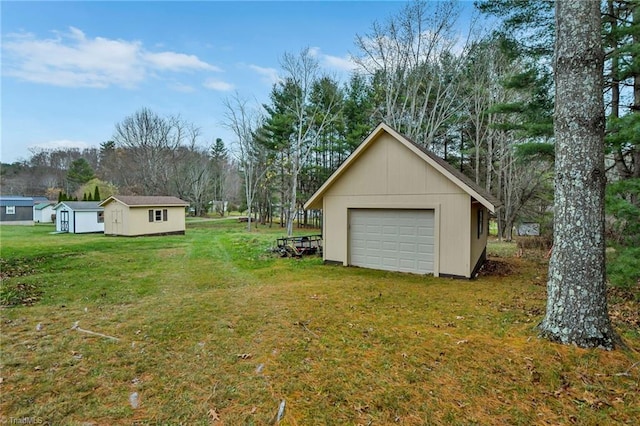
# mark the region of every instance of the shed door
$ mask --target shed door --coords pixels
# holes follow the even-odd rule
[[[111,230],[113,235],[120,235],[123,231],[123,213],[121,209],[115,208],[111,213]]]
[[[60,212],[60,231],[65,232],[69,232],[69,212],[65,210]]]
[[[376,269],[424,274],[434,272],[434,210],[399,210],[377,209],[350,209],[349,214],[349,237],[350,265]]]

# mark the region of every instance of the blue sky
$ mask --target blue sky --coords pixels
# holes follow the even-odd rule
[[[375,20],[383,21],[400,10],[405,3],[400,1],[232,2],[211,1],[191,2],[169,2],[159,1],[59,2],[4,1],[0,4],[2,45],[1,128],[0,161],[9,163],[30,157],[29,148],[71,146],[83,147],[96,146],[112,137],[115,124],[144,106],[161,115],[178,115],[202,129],[201,145],[206,145],[219,136],[229,145],[233,137],[222,125],[224,110],[222,101],[237,92],[242,97],[265,102],[280,70],[279,60],[285,52],[297,53],[305,47],[311,48],[325,71],[344,77],[352,66],[348,55],[356,52],[354,42],[356,34],[366,35]]]

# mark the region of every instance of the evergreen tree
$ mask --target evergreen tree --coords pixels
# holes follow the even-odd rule
[[[72,188],[74,190],[78,188],[87,182],[95,177],[94,171],[91,167],[87,160],[83,158],[76,159],[72,162],[67,174],[67,180]]]
[[[345,127],[344,141],[345,145],[340,147],[340,164],[359,145],[377,124],[374,121],[375,109],[373,88],[369,83],[366,77],[362,74],[354,73],[351,77],[346,89],[346,93],[343,112]]]
[[[101,201],[100,193],[99,189],[100,188],[96,185],[93,198],[94,201]]]

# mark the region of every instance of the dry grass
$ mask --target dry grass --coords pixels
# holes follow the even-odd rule
[[[535,328],[545,309],[545,265],[539,261],[505,255],[492,260],[503,263],[473,282],[322,265],[317,257],[299,260],[275,258],[266,251],[280,231],[261,228],[252,234],[243,233],[241,224],[215,222],[191,224],[185,237],[118,239],[95,236],[51,236],[39,229],[24,231],[31,235],[2,235],[2,258],[27,258],[28,246],[17,236],[32,238],[33,251],[42,259],[62,252],[68,255],[39,263],[30,276],[3,277],[3,285],[21,282],[38,286],[43,298],[33,305],[0,310],[2,324],[1,421],[29,417],[61,424],[270,424],[282,400],[287,403],[282,425],[338,424],[525,424],[637,424],[640,417],[640,332],[621,318],[613,320],[630,348],[609,352],[556,345],[537,338]],[[117,341],[70,329],[76,320],[83,329],[118,337]],[[132,410],[128,398],[133,391],[140,395],[140,407]]]

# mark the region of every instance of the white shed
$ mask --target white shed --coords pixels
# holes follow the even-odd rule
[[[34,222],[39,223],[49,223],[53,222],[52,216],[55,212],[53,210],[55,203],[49,202],[40,202],[33,205],[33,214]]]
[[[83,201],[65,201],[59,203],[53,208],[56,214],[56,231],[60,232],[79,233],[100,233],[104,232],[104,209],[99,206],[99,202]]]

